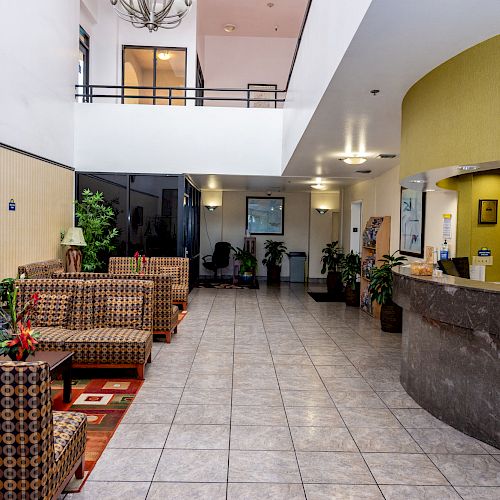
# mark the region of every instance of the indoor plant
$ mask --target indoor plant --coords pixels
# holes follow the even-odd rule
[[[321,259],[322,265],[321,274],[325,274],[327,272],[327,284],[328,294],[337,295],[342,292],[342,280],[340,270],[343,256],[343,252],[339,245],[338,241],[331,242],[322,250],[323,255]]]
[[[384,255],[380,261],[382,265],[372,268],[370,275],[370,284],[368,289],[371,296],[371,300],[376,302],[381,305],[381,311],[380,318],[382,331],[396,333],[402,332],[402,308],[392,302],[393,287],[393,279],[392,268],[400,265],[407,260],[404,256],[396,257],[396,251],[391,255]]]
[[[145,255],[141,256],[139,252],[137,250],[134,255],[130,260],[130,268],[132,272],[133,273],[140,274],[144,274],[146,270],[146,266],[147,260]]]
[[[85,189],[82,194],[82,201],[75,203],[75,213],[79,227],[82,228],[87,246],[83,247],[82,270],[88,272],[105,271],[106,266],[104,257],[114,251],[115,247],[114,243],[118,234],[118,230],[113,225],[116,217],[112,207],[106,203],[101,192],[92,193],[89,189]]]
[[[18,290],[11,278],[7,280],[2,280],[2,301],[5,297],[5,307],[0,308],[0,316],[2,320],[0,327],[0,355],[7,355],[13,360],[24,361],[35,352],[37,343],[38,333],[32,331],[30,316],[33,309],[37,304],[39,300],[38,294],[34,294],[19,312],[17,309],[17,300]]]
[[[264,245],[265,251],[265,257],[262,261],[263,265],[266,265],[267,269],[267,279],[268,283],[280,283],[281,265],[283,258],[287,250],[287,248],[282,241],[266,240]]]
[[[351,250],[349,253],[344,255],[341,264],[341,269],[342,281],[345,287],[345,300],[347,306],[359,307],[360,303],[360,282],[358,281],[361,271],[361,262],[360,255]]]
[[[248,282],[252,281],[257,267],[257,261],[256,257],[252,255],[249,251],[236,247],[238,248],[231,248],[234,253],[234,259],[240,263],[240,277],[244,282]]]

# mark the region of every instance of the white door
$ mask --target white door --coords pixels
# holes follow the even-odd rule
[[[350,240],[350,250],[356,253],[360,253],[361,249],[361,232],[362,230],[361,225],[362,201],[351,202],[351,217]]]

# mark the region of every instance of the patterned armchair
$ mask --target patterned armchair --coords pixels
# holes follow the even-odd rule
[[[107,367],[112,368],[132,368],[137,370],[139,378],[144,378],[145,364],[151,360],[152,340],[153,284],[150,280],[112,279],[85,280],[65,279],[46,279],[42,280],[18,280],[20,307],[37,291],[40,295],[40,302],[33,317],[33,326],[40,332],[39,345],[40,350],[59,350],[74,351],[73,366],[79,368]]]
[[[189,259],[180,257],[148,257],[146,263],[144,273],[151,275],[169,275],[172,279],[172,303],[179,305],[185,310],[187,309],[189,292]],[[110,274],[126,274],[131,272],[129,257],[110,257],[108,270]]]
[[[54,275],[55,278],[93,280],[94,279],[123,279],[152,281],[154,284],[153,309],[153,333],[159,335],[164,335],[167,343],[170,343],[172,334],[176,332],[179,319],[179,311],[178,307],[172,304],[172,279],[167,274],[156,274],[158,275],[130,273],[130,268],[127,273],[119,274],[97,273],[66,273]]]
[[[27,279],[36,279],[49,278],[55,273],[64,273],[64,266],[61,260],[57,259],[53,259],[55,260],[50,260],[23,265],[18,267],[18,275],[19,277],[23,275]]]
[[[52,412],[49,364],[43,362],[0,362],[1,409],[0,432],[0,498],[50,500],[57,498],[74,474],[79,479],[83,478],[87,423],[86,415],[72,412]]]

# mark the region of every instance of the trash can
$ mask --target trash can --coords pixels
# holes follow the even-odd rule
[[[289,252],[288,256],[290,265],[290,274],[289,281],[293,283],[304,283],[305,279],[305,262],[307,257],[305,252]]]

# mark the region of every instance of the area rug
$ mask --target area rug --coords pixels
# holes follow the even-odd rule
[[[338,295],[330,294],[326,292],[308,292],[309,295],[317,302],[344,302],[346,298],[342,295],[344,294]]]
[[[53,411],[73,411],[87,414],[87,439],[85,453],[85,471],[84,478],[80,480],[74,478],[66,488],[65,492],[79,492],[99,458],[103,452],[143,383],[142,380],[118,378],[108,379],[73,379],[71,403],[64,403],[62,381],[53,381],[52,388]]]
[[[250,284],[236,284],[221,282],[208,282],[200,281],[197,288],[227,289],[259,289],[258,280],[254,283]]]

